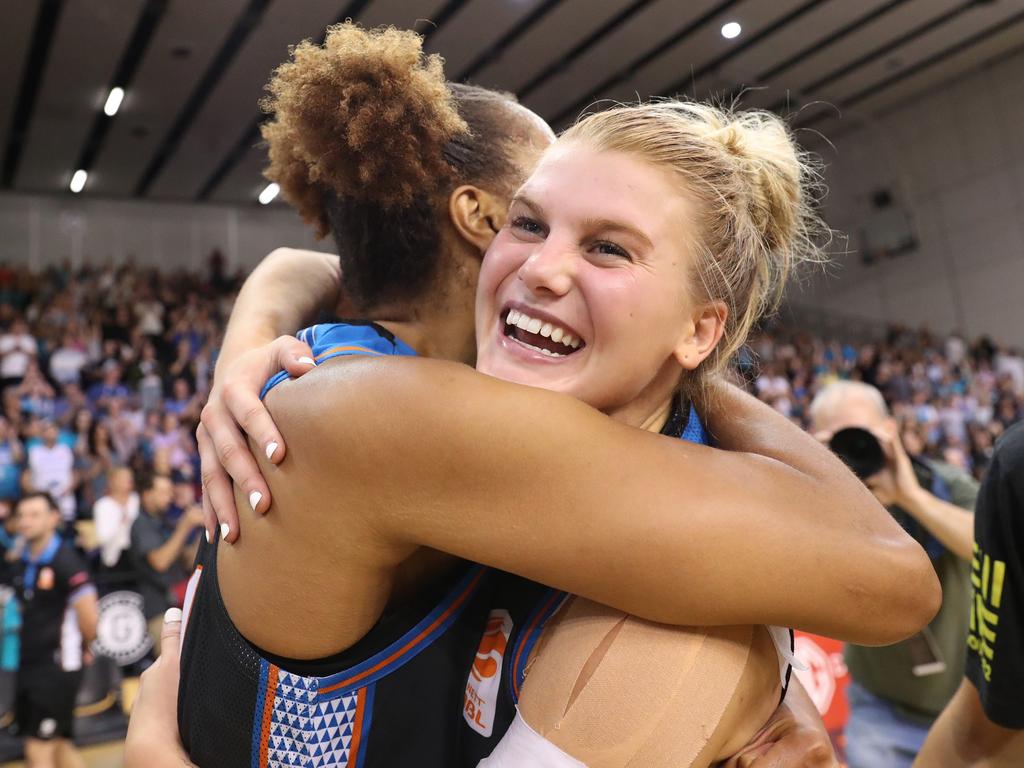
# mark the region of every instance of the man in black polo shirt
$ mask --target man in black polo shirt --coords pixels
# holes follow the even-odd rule
[[[973,596],[967,647],[966,678],[932,730],[915,766],[926,768],[957,768],[976,765],[1024,766],[1024,422],[1011,427],[998,442],[980,493],[975,516],[975,540],[972,567]]]
[[[87,646],[95,637],[98,611],[96,593],[91,583],[85,562],[57,532],[61,519],[59,507],[47,493],[33,492],[21,499],[16,508],[18,532],[24,539],[25,545],[20,557],[10,568],[11,580],[22,606],[20,658],[15,697],[15,725],[18,734],[24,737],[28,768],[46,768],[73,764],[76,757],[71,743],[73,712]]]
[[[176,522],[172,523],[167,517],[173,497],[173,487],[170,478],[149,472],[141,472],[136,479],[137,490],[140,495],[140,513],[133,523],[130,536],[132,557],[138,576],[138,591],[142,595],[145,616],[158,656],[163,614],[174,604],[171,593],[173,587],[186,579],[195,556],[195,546],[188,541],[203,523],[202,509],[194,505],[183,512]]]

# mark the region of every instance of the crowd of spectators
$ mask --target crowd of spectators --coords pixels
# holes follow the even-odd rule
[[[67,522],[96,517],[103,562],[114,567],[127,540],[125,531],[111,531],[107,517],[135,518],[130,475],[145,471],[171,479],[174,491],[168,518],[172,522],[197,500],[199,470],[194,431],[210,385],[216,356],[240,277],[226,278],[221,257],[214,254],[204,274],[184,271],[164,272],[127,265],[72,269],[66,265],[39,272],[0,265],[0,514],[27,489],[45,490],[55,497]],[[969,344],[957,333],[946,337],[894,327],[881,339],[856,343],[826,339],[794,325],[775,324],[758,334],[741,354],[739,366],[754,393],[806,428],[810,402],[821,387],[836,379],[861,380],[879,387],[901,425],[903,441],[910,453],[942,459],[980,477],[987,466],[995,439],[1008,425],[1024,416],[1024,356],[983,338]]]
[[[1008,426],[1024,417],[1024,355],[1020,350],[999,346],[986,336],[969,343],[958,332],[942,338],[927,331],[891,326],[875,340],[857,342],[828,339],[792,324],[774,326],[758,335],[741,355],[740,368],[751,389],[764,401],[802,426],[809,428],[809,407],[816,393],[834,380],[860,380],[880,389],[900,426],[903,443],[910,454],[942,460],[980,478],[991,460],[994,441]]]
[[[197,503],[199,464],[194,432],[209,389],[214,363],[239,281],[224,276],[221,258],[214,256],[205,275],[185,271],[161,272],[129,265],[72,269],[66,265],[39,272],[0,266],[0,515],[9,514],[14,502],[28,490],[45,490],[55,499],[66,523],[94,519],[99,569],[129,570],[130,529],[140,507],[133,478],[144,472],[166,478],[174,485],[167,522],[173,523]]]

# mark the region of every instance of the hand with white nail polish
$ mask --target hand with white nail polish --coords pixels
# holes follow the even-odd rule
[[[225,524],[232,544],[240,533],[239,516],[235,504],[234,487],[240,488],[255,513],[264,514],[271,505],[270,491],[259,464],[265,459],[272,465],[279,464],[287,456],[285,443],[259,396],[266,381],[283,369],[294,379],[316,368],[309,345],[291,337],[280,337],[273,342],[236,355],[233,361],[228,356],[219,362],[214,384],[196,434],[201,461],[208,531],[213,531]],[[259,458],[250,451],[249,438],[261,447]]]

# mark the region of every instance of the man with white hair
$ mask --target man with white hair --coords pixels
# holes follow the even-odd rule
[[[942,462],[908,456],[900,439],[899,428],[879,390],[864,383],[843,381],[826,386],[810,405],[812,431],[849,462],[880,501],[929,554],[943,587],[943,606],[929,626],[915,637],[893,646],[874,648],[847,645],[846,661],[853,683],[847,688],[851,714],[845,729],[849,768],[909,768],[925,740],[929,728],[960,685],[964,669],[963,647],[966,639],[971,590],[969,564],[973,541],[973,511],[978,484],[963,471]]]

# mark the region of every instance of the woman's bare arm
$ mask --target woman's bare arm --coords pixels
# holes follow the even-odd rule
[[[933,617],[942,596],[929,559],[850,473],[838,470],[828,451],[752,398],[738,398],[746,415],[769,424],[762,436],[796,456],[796,467],[767,456],[710,449],[627,427],[568,397],[492,379],[463,366],[429,359],[351,359],[340,360],[274,390],[266,401],[292,448],[273,480],[309,494],[310,503],[288,508],[286,526],[317,533],[329,549],[331,537],[349,535],[337,525],[336,510],[343,509],[355,526],[372,531],[395,562],[422,545],[519,574],[654,621],[685,625],[759,623],[793,626],[863,644],[891,643],[911,634]],[[731,427],[715,424],[724,435]]]
[[[258,440],[262,452],[274,463],[281,461],[286,453],[285,442],[257,397],[265,380],[283,368],[296,377],[312,367],[309,347],[290,336],[313,320],[318,313],[332,309],[338,301],[341,282],[339,259],[331,254],[280,247],[269,254],[247,278],[236,300],[218,358],[214,386],[203,412],[197,438],[203,464],[205,526],[209,535],[216,535],[218,522],[226,525],[232,539],[237,537],[237,515],[231,481],[232,476],[245,491],[246,498],[258,500],[254,506],[264,510],[271,504],[270,492],[231,413],[238,413],[244,430]],[[276,341],[276,356],[245,368],[232,367],[249,352]]]

